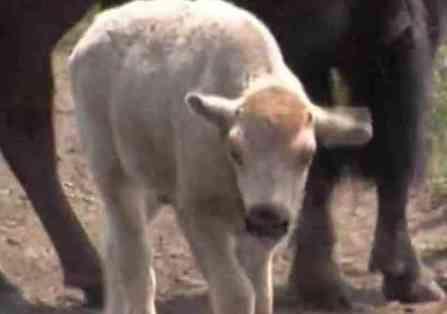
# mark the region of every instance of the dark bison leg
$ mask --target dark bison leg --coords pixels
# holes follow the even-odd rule
[[[306,195],[295,235],[296,247],[296,252],[289,279],[289,294],[297,295],[297,300],[308,306],[333,310],[347,308],[351,306],[346,289],[334,257],[335,233],[329,203],[333,189],[337,179],[332,172],[322,168],[322,159],[326,157],[318,154],[311,169],[306,190]]]
[[[78,20],[90,5],[90,1],[80,1],[68,4],[58,1],[8,2],[2,4],[6,6],[5,18],[0,26],[0,35],[3,52],[0,64],[3,72],[0,81],[2,88],[0,94],[0,148],[12,170],[22,185],[55,247],[63,267],[64,279],[67,285],[82,288],[90,304],[98,304],[102,302],[101,273],[99,258],[71,208],[64,194],[57,175],[53,125],[52,120],[52,104],[53,82],[51,73],[50,54],[55,43],[70,26]]]
[[[387,181],[379,183],[378,187],[379,207],[378,222],[376,228],[374,244],[370,260],[370,271],[380,271],[384,274],[383,290],[385,297],[390,300],[398,300],[404,302],[417,302],[436,301],[440,300],[444,297],[444,293],[434,280],[431,272],[422,265],[411,243],[408,231],[405,213],[405,208],[407,204],[408,192],[408,187],[401,180],[393,178],[382,178]]]
[[[97,1],[99,2],[102,9],[105,9],[116,6],[123,4],[129,1],[130,0],[101,0]]]
[[[17,288],[10,282],[8,278],[6,278],[4,274],[0,273],[0,294],[9,293],[18,293]]]
[[[48,60],[39,60],[41,69],[45,68],[44,72],[34,73],[32,67],[23,75],[23,80],[29,80],[29,85],[25,87],[22,81],[22,100],[27,103],[18,103],[0,109],[0,146],[6,160],[24,188],[52,241],[56,249],[63,266],[65,284],[78,287],[85,291],[90,302],[100,302],[101,296],[101,273],[97,256],[86,235],[65,197],[57,176],[51,106],[49,106],[51,99],[50,91],[51,79],[49,73],[50,69]],[[43,61],[47,65],[42,65]]]
[[[417,302],[439,300],[445,295],[433,280],[429,271],[423,267],[411,242],[408,230],[406,211],[408,203],[410,187],[422,172],[424,144],[423,133],[424,113],[428,104],[429,93],[431,92],[432,50],[427,33],[422,29],[411,28],[392,43],[377,47],[372,47],[364,55],[366,59],[355,63],[350,70],[352,76],[350,80],[354,103],[366,104],[371,108],[373,117],[374,137],[370,145],[366,148],[363,163],[364,171],[369,172],[376,179],[378,194],[378,216],[374,243],[370,260],[370,269],[382,272],[384,277],[383,290],[387,298],[407,302]]]
[[[349,308],[350,304],[345,285],[340,275],[334,256],[335,234],[329,202],[338,177],[338,169],[332,155],[328,152],[320,149],[317,154],[310,171],[302,210],[299,216],[298,224],[294,238],[296,252],[289,279],[289,295],[295,295],[298,301],[313,307],[332,309]],[[309,75],[300,71],[300,78],[316,104],[332,104],[331,85],[329,69],[318,70],[314,69]]]

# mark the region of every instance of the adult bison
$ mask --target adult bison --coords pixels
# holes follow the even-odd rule
[[[442,299],[444,294],[421,263],[412,245],[408,232],[406,214],[410,186],[423,167],[423,120],[431,90],[431,82],[433,58],[447,24],[447,2],[442,0],[420,0],[329,1],[325,0],[307,1],[281,1],[237,0],[239,4],[254,12],[271,27],[282,48],[287,62],[298,75],[313,100],[322,105],[334,104],[330,70],[336,68],[349,87],[352,105],[369,107],[373,115],[374,138],[368,146],[355,151],[330,151],[321,149],[311,169],[307,196],[296,235],[297,250],[290,279],[291,292],[310,303],[330,307],[349,304],[333,255],[334,235],[328,201],[343,165],[356,159],[363,174],[374,180],[377,186],[378,206],[378,217],[373,248],[370,259],[370,270],[383,273],[383,290],[386,297],[406,302],[416,302]]]

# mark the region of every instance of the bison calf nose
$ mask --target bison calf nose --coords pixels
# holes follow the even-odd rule
[[[276,238],[274,239],[280,238],[286,234],[288,230],[289,225],[290,217],[287,210],[277,206],[271,205],[258,205],[251,208],[246,219],[246,230],[253,235],[260,237]]]

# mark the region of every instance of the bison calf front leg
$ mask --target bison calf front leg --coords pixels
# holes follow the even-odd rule
[[[273,249],[267,247],[261,243],[261,239],[256,239],[252,237],[244,237],[238,247],[238,254],[240,262],[244,268],[253,286],[255,294],[255,314],[273,314],[273,291],[272,268]]]
[[[200,206],[189,206],[179,211],[179,221],[200,267],[207,281],[208,281],[211,307],[214,314],[226,314],[230,313],[247,314],[255,314],[255,297],[253,288],[243,269],[240,265],[236,255],[235,246],[235,240],[232,235],[226,222],[219,221],[220,219],[215,216],[205,214],[213,212],[210,209],[200,210]]]

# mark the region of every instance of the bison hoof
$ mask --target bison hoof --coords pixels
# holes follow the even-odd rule
[[[302,304],[306,307],[310,307],[316,309],[322,309],[331,311],[348,310],[352,308],[352,304],[349,296],[345,287],[335,286],[331,286],[321,287],[319,291],[305,291],[299,292],[299,299]]]
[[[301,298],[301,301],[304,307],[316,309],[320,309],[330,311],[343,311],[352,309],[352,304],[350,298],[344,293],[330,292],[332,293],[328,295],[326,292],[324,296],[319,298],[315,296],[316,297],[310,297],[306,296],[305,298]]]
[[[352,304],[350,298],[349,287],[340,277],[333,280],[318,280],[321,278],[315,278],[315,281],[311,284],[306,283],[289,286],[287,292],[290,301],[293,297],[296,303],[307,308],[335,311],[344,311],[352,309]]]
[[[432,277],[431,274],[427,273],[422,275],[415,279],[408,276],[394,276],[388,274],[384,276],[383,289],[384,296],[389,300],[397,300],[404,303],[416,303],[442,301],[445,297],[445,293]]]
[[[83,290],[86,302],[85,301],[85,306],[93,308],[102,308],[104,302],[103,297],[103,293],[101,285],[97,286],[96,286],[84,288],[81,289]]]
[[[84,294],[84,307],[98,308],[102,307],[104,303],[103,296],[102,280],[102,276],[100,270],[95,272],[83,272],[85,273],[65,272],[64,275],[64,282],[65,286],[81,290]]]

